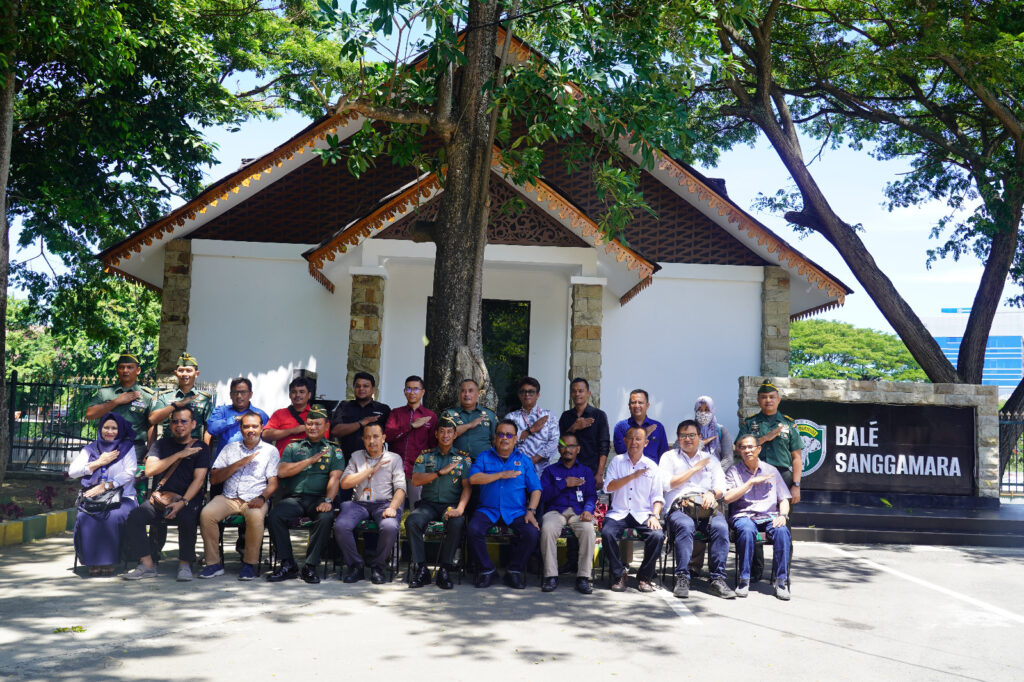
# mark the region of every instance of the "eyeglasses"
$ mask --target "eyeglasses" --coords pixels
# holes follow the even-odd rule
[[[404,388],[404,393],[417,393],[424,390],[422,388],[414,387],[408,387]]]
[[[738,444],[737,449],[747,451],[755,450],[759,446],[753,445],[739,445]]]
[[[699,434],[693,433],[685,433],[681,434],[678,434],[678,438],[681,439],[695,439],[699,437]]]
[[[171,418],[170,423],[175,425],[180,424],[187,424],[192,420],[190,419],[172,419]]]
[[[517,435],[513,433],[503,432],[498,432],[494,435],[500,439],[514,439]]]

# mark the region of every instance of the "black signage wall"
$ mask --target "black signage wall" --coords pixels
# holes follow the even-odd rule
[[[969,495],[974,493],[975,445],[975,414],[973,408],[794,401],[783,401],[780,411],[794,419],[804,441],[802,487],[807,490],[898,492]]]

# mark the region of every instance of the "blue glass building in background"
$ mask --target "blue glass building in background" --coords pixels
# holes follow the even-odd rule
[[[1000,397],[1008,396],[1024,376],[1024,311],[1013,309],[1004,309],[996,312],[986,349],[982,383],[986,385],[996,385],[1000,387]],[[923,318],[924,323],[950,361],[956,366],[960,345],[971,308],[942,308],[939,316]]]

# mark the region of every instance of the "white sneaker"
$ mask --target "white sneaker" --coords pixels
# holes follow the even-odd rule
[[[749,581],[739,581],[735,589],[735,596],[741,598],[746,598],[749,593]]]
[[[122,574],[122,579],[133,581],[151,578],[156,578],[158,574],[156,566],[149,568],[140,563],[137,567],[128,573]]]
[[[189,564],[181,564],[178,570],[176,580],[179,582],[183,582],[192,581],[193,575]]]

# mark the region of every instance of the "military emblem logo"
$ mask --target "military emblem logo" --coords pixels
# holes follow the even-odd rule
[[[822,466],[826,457],[826,427],[806,419],[799,419],[795,421],[795,426],[803,441],[802,458],[802,475],[807,476],[812,474]]]

